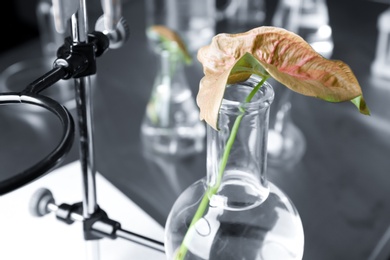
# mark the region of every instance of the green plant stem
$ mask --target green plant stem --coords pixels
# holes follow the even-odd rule
[[[186,247],[187,242],[190,242],[191,238],[190,236],[191,232],[198,220],[202,218],[209,204],[209,200],[211,196],[216,194],[221,184],[224,171],[230,155],[230,152],[232,148],[241,122],[244,115],[245,109],[240,107],[241,114],[237,116],[237,117],[232,128],[232,130],[227,142],[221,161],[219,169],[216,183],[212,187],[208,187],[204,195],[192,220],[185,236],[182,242],[178,252],[175,257],[175,260],[183,260],[188,250],[187,245]],[[260,82],[254,87],[245,100],[246,103],[250,102],[254,96],[260,88],[268,78],[267,76],[264,76]]]

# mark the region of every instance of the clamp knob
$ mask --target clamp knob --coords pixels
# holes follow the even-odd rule
[[[31,198],[29,205],[29,210],[32,215],[37,217],[41,217],[46,215],[50,213],[51,212],[49,209],[49,204],[55,204],[55,201],[53,195],[50,190],[49,190],[45,188],[40,188],[35,192]]]
[[[109,39],[109,48],[112,49],[116,49],[122,47],[124,43],[128,40],[130,34],[130,30],[127,21],[122,17],[120,18],[115,27],[114,30],[110,30],[106,28],[105,23],[105,16],[103,15],[98,18],[98,19],[95,25],[95,29],[96,31],[100,31],[106,35]]]

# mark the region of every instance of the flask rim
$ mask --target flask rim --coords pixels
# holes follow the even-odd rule
[[[250,102],[240,101],[228,99],[224,97],[221,103],[221,111],[229,107],[241,107],[247,110],[257,110],[269,107],[272,103],[274,99],[274,91],[272,86],[266,80],[259,90]],[[256,75],[252,75],[245,81],[227,85],[227,88],[241,86],[254,88],[262,79]]]

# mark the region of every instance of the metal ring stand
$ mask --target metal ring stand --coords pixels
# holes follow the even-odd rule
[[[19,188],[31,182],[47,173],[61,162],[72,146],[74,139],[74,124],[71,116],[67,109],[48,97],[39,95],[33,93],[28,95],[19,93],[6,93],[4,94],[0,94],[0,105],[9,104],[26,104],[43,107],[56,115],[62,123],[63,129],[62,137],[56,148],[47,156],[33,166],[26,170],[13,176],[13,177],[0,182],[0,196]]]
[[[96,73],[96,62],[95,58],[103,54],[107,49],[120,47],[127,38],[128,34],[128,29],[123,19],[120,15],[118,1],[104,0],[104,24],[101,19],[97,24],[104,33],[98,31],[88,34],[85,0],[67,0],[54,7],[63,12],[61,8],[67,11],[74,9],[71,13],[62,15],[65,17],[69,16],[71,25],[71,37],[66,39],[64,45],[59,48],[57,58],[54,63],[53,69],[27,86],[21,93],[0,93],[0,105],[24,103],[36,106],[40,106],[55,114],[61,121],[64,131],[59,145],[47,156],[29,169],[7,180],[0,182],[0,196],[5,194],[31,182],[49,172],[52,168],[60,163],[72,146],[75,128],[72,117],[66,108],[50,98],[38,94],[42,91],[62,79],[74,78],[79,129],[80,133],[79,149],[83,179],[83,201],[72,205],[66,204],[56,205],[50,190],[38,190],[34,196],[33,200],[35,204],[33,211],[36,216],[42,216],[54,211],[58,219],[70,225],[75,221],[83,221],[84,237],[87,243],[89,250],[87,255],[88,259],[99,259],[98,246],[97,241],[102,238],[108,238],[115,239],[119,237],[159,251],[164,252],[164,243],[122,229],[119,222],[109,219],[107,214],[99,208],[96,197],[95,165],[93,151],[93,137],[92,116],[90,88],[91,88],[90,76]],[[69,8],[62,8],[65,3]]]

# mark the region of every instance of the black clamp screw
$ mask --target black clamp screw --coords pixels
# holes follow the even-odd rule
[[[104,210],[99,207],[89,218],[83,220],[83,224],[84,236],[85,240],[95,240],[107,237],[114,239],[118,238],[116,234],[117,230],[121,229],[121,224],[118,222],[110,219]],[[76,213],[78,216],[82,215],[82,203],[81,202],[70,205],[65,203],[58,206],[58,208],[56,211],[56,215],[57,219],[68,224],[73,224],[75,220],[72,217],[72,213]]]
[[[64,79],[74,78],[78,78],[92,75],[96,74],[96,57],[100,56],[108,49],[109,45],[109,40],[107,36],[100,32],[94,31],[88,35],[88,43],[81,43],[73,44],[71,38],[67,37],[63,46],[60,47],[57,52],[57,57],[58,57],[54,63],[54,67],[61,67],[66,68],[67,74]]]
[[[109,219],[105,211],[99,207],[89,218],[84,220],[84,227],[83,225],[84,233],[84,240],[93,240],[100,239],[105,237],[109,237],[115,240],[116,236],[116,231],[122,227],[119,222]],[[94,228],[98,225],[99,229]]]

